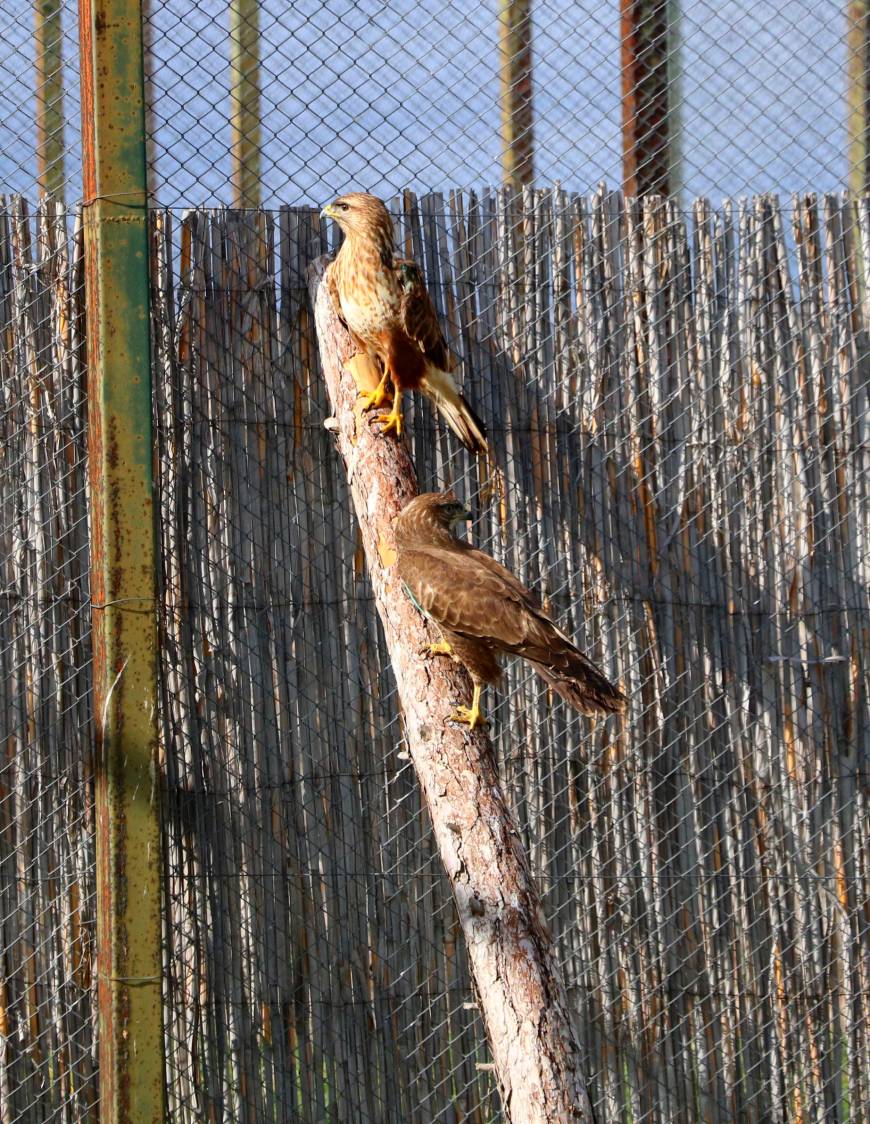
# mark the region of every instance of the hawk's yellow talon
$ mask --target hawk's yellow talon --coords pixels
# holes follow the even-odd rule
[[[477,706],[469,708],[462,706],[458,706],[450,716],[453,721],[467,725],[471,729],[478,727],[485,728],[489,726],[489,721]]]
[[[386,371],[375,389],[370,391],[361,391],[359,397],[364,402],[363,409],[369,409],[373,407],[379,407],[383,402],[386,396],[386,386],[388,379],[388,375]]]
[[[485,728],[489,726],[489,722],[480,709],[481,686],[476,684],[474,687],[472,703],[471,707],[457,706],[450,717],[454,721],[468,725],[472,730],[479,726]]]
[[[379,415],[377,420],[383,424],[383,428],[381,432],[385,434],[395,429],[397,436],[401,436],[403,423],[399,393],[394,393],[393,407],[390,412]]]
[[[448,642],[441,640],[441,641],[428,645],[426,651],[432,655],[443,654],[448,655],[452,654],[453,650],[451,646]]]

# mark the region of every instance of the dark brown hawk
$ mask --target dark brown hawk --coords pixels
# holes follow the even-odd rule
[[[472,516],[450,493],[420,495],[408,503],[395,521],[399,575],[416,606],[440,627],[444,639],[431,650],[449,654],[469,670],[474,688],[472,707],[459,707],[453,717],[473,727],[484,720],[479,707],[482,685],[495,682],[501,673],[498,657],[502,654],[523,656],[548,685],[580,712],[589,715],[622,712],[627,699],[541,610],[521,582],[494,559],[455,537],[453,527]]]
[[[395,257],[393,223],[381,199],[366,193],[347,193],[325,207],[322,213],[336,221],[346,235],[337,256],[325,276],[334,303],[360,351],[381,362],[384,373],[377,390],[363,394],[370,406],[380,406],[386,395],[387,381],[393,384],[393,409],[380,415],[386,432],[393,428],[402,433],[401,392],[416,389],[429,397],[463,444],[473,452],[487,452],[484,427],[458,389],[450,373],[454,365],[442,334],[435,309],[426,289],[420,269],[413,261]]]

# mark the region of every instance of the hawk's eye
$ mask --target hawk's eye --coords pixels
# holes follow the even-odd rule
[[[346,212],[349,208],[349,204],[342,202],[336,204],[339,209]]]

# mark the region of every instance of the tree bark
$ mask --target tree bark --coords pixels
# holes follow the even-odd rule
[[[553,943],[527,861],[505,799],[488,735],[448,721],[455,703],[469,701],[471,684],[465,672],[445,657],[421,655],[435,637],[402,590],[395,572],[394,517],[418,491],[414,468],[404,444],[384,435],[358,405],[358,386],[366,382],[364,362],[353,366],[354,376],[343,365],[353,356],[353,345],[337,317],[322,278],[327,260],[322,258],[310,266],[309,283],[323,370],[335,418],[332,426],[347,473],[373,589],[396,680],[408,746],[428,808],[443,864],[452,886],[479,1001],[487,1031],[506,1118],[516,1124],[548,1124],[594,1120],[585,1087],[579,1044]]]

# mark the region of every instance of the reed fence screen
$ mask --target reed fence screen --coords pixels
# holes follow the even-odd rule
[[[514,665],[488,704],[502,774],[542,893],[576,1007],[595,1109],[601,1121],[856,1121],[870,1102],[868,711],[870,203],[838,195],[695,204],[531,188],[392,199],[400,245],[423,264],[467,393],[489,426],[497,472],[472,462],[417,397],[405,404],[421,489],[452,485],[476,512],[470,536],[536,588],[555,619],[629,692],[630,714],[594,724],[547,697],[525,665]],[[499,1121],[501,1114],[450,892],[418,796],[342,471],[332,444],[307,291],[306,266],[334,240],[313,209],[155,211],[152,216],[152,323],[160,550],[161,787],[165,853],[165,1077],[171,1121]],[[77,216],[47,203],[31,215],[21,198],[4,198],[0,212],[3,432],[0,488],[3,582],[0,922],[5,953],[0,1000],[0,1101],[5,1120],[96,1120],[93,844],[83,314]]]
[[[31,213],[24,199],[0,197],[0,586],[0,949],[0,1121],[95,1120],[94,985],[95,896],[89,562],[82,256],[75,218],[48,201]]]

